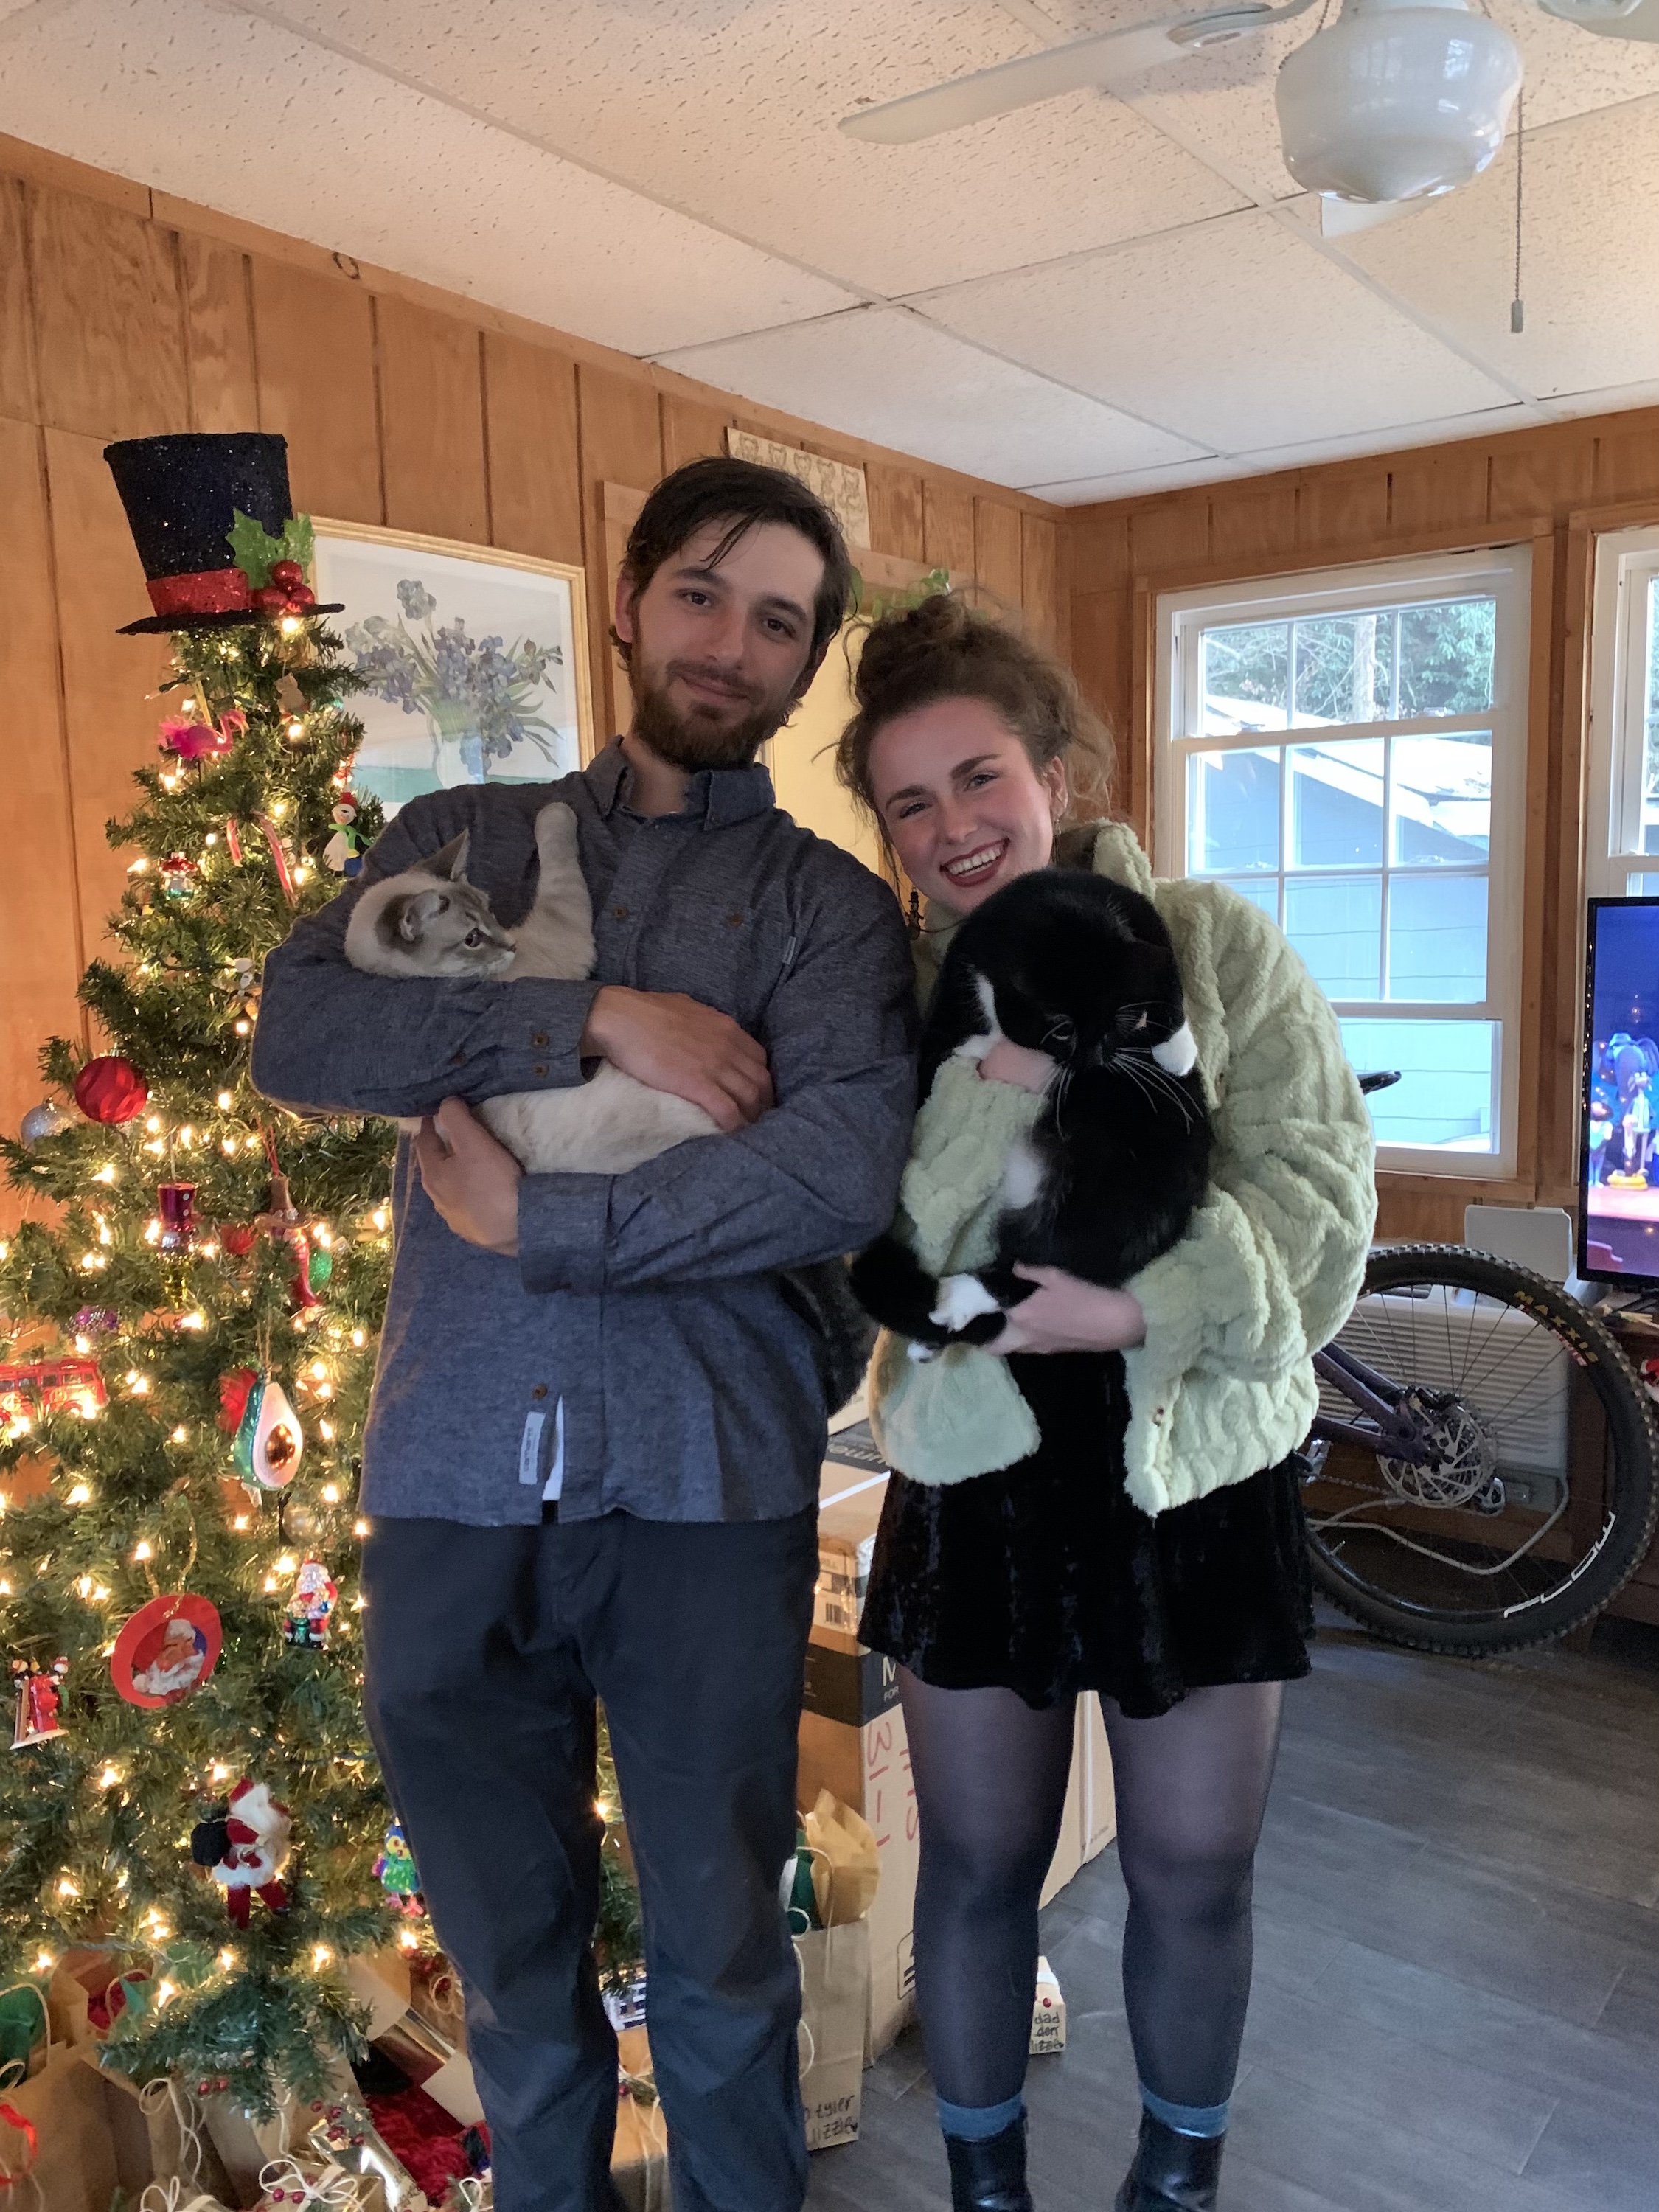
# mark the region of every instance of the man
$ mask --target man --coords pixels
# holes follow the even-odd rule
[[[617,2070],[592,1962],[600,1830],[594,1808],[595,1695],[605,1701],[644,1904],[652,2050],[669,2130],[676,2212],[787,2212],[803,2203],[806,2167],[796,2071],[798,1980],[777,1893],[794,1835],[795,1740],[816,1564],[816,1491],[825,1435],[824,1337],[801,1268],[859,1247],[890,1218],[913,1108],[909,962],[896,901],[860,864],[780,814],[756,750],[787,720],[845,616],[851,573],[834,519],[792,477],[732,460],[703,459],[659,483],[635,524],[617,593],[615,635],[638,702],[629,733],[556,785],[450,789],[405,806],[371,854],[363,881],[396,872],[469,830],[469,874],[511,926],[532,899],[535,813],[554,795],[573,806],[596,921],[597,975],[586,983],[385,981],[350,969],[341,949],[353,892],[301,924],[266,966],[253,1073],[267,1095],[304,1109],[431,1117],[396,1167],[397,1256],[365,1448],[365,1622],[370,1723],[441,1938],[465,1980],[471,2052],[491,2130],[499,2212],[587,2212],[607,2205]],[[525,1176],[467,1109],[494,1094],[574,1085],[599,1057],[705,1107],[725,1133],[684,1144],[629,1174]]]

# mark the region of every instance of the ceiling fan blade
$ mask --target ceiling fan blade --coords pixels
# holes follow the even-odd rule
[[[908,144],[1073,90],[1110,83],[1178,57],[1187,49],[1167,35],[1171,27],[1188,20],[1177,15],[1160,22],[1097,35],[1005,63],[843,118],[839,128],[854,138],[884,144]]]
[[[1371,203],[1355,202],[1327,193],[1320,195],[1320,234],[1326,238],[1340,238],[1372,229],[1410,214],[1431,204],[1430,195],[1409,200]]]

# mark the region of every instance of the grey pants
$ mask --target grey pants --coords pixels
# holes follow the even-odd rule
[[[465,1990],[471,2055],[491,2134],[497,2212],[610,2212],[617,2048],[598,1994],[590,1944],[597,1912],[599,1825],[594,1815],[595,1697],[604,1701],[642,1894],[652,2056],[668,2128],[675,2212],[799,2212],[806,2191],[806,2160],[797,2072],[798,1974],[778,1898],[780,1875],[794,1843],[797,1735],[816,1563],[816,1508],[781,1521],[722,1524],[653,1522],[617,1513],[591,1522],[483,1528],[431,1519],[377,1519],[362,1555],[368,1719],[441,1942],[459,1967]]]

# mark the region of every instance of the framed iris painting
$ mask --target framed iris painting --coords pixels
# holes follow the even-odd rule
[[[319,599],[343,602],[343,611],[331,621],[366,687],[349,702],[365,732],[352,772],[355,787],[379,797],[388,817],[420,793],[472,782],[545,782],[578,769],[593,751],[583,571],[578,568],[454,542],[317,518],[313,583]]]

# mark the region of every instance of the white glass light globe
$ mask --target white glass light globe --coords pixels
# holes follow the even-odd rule
[[[1373,204],[1431,196],[1453,190],[1484,170],[1498,153],[1522,80],[1522,57],[1514,40],[1494,21],[1468,11],[1465,0],[1346,0],[1340,21],[1293,50],[1279,71],[1275,95],[1286,167],[1297,183],[1310,190]]]

